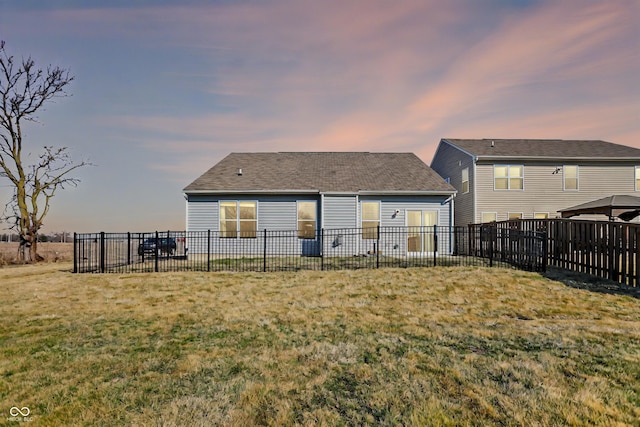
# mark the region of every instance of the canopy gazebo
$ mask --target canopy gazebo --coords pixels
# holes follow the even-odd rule
[[[610,221],[615,219],[613,218],[618,218],[624,221],[630,221],[640,215],[640,197],[625,195],[613,195],[585,203],[572,207],[559,210],[561,214],[562,218],[568,218],[579,215],[595,215],[599,214],[608,216]]]

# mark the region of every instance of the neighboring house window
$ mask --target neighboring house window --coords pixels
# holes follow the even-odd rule
[[[497,219],[497,213],[495,212],[483,212],[481,217],[481,221],[482,223],[495,222]]]
[[[257,229],[257,202],[253,201],[220,201],[220,237],[225,238],[255,238]]]
[[[361,216],[362,238],[365,239],[378,239],[378,227],[380,223],[380,203],[376,201],[377,202],[361,202],[361,209],[362,211]]]
[[[469,192],[469,168],[466,168],[462,170],[462,184],[461,191],[463,194]]]
[[[563,169],[564,185],[564,190],[578,190],[579,186],[578,171],[578,165],[565,165]]]
[[[298,238],[305,239],[314,239],[316,236],[316,216],[317,210],[315,201],[299,201],[297,205],[297,220]]]
[[[640,191],[640,166],[636,166],[635,169],[635,189],[636,191]]]
[[[534,213],[534,219],[545,219],[549,218],[549,214],[547,213]]]
[[[494,165],[494,188],[497,190],[523,190],[523,165]]]
[[[509,220],[522,219],[523,215],[522,213],[514,213],[510,212],[509,214],[508,212],[508,218]]]

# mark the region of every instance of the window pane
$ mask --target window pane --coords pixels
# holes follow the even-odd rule
[[[257,215],[256,212],[257,211],[256,206],[256,202],[240,202],[240,219],[256,219]]]
[[[484,223],[488,222],[492,222],[496,221],[496,213],[494,212],[490,213],[482,213],[482,220],[480,220]]]
[[[298,202],[298,238],[313,239],[316,237],[316,202]]]
[[[577,166],[565,166],[564,169],[564,177],[567,178],[577,178]]]
[[[496,178],[495,181],[495,189],[508,189],[508,179],[506,178]]]
[[[534,213],[534,219],[547,219],[548,217],[548,213]]]
[[[376,201],[377,202],[361,202],[361,215],[362,239],[377,239],[378,237],[377,231],[379,223],[380,213],[380,203]]]
[[[522,213],[509,213],[508,215],[508,219],[510,220],[517,219],[521,219],[522,217]]]
[[[508,175],[507,171],[508,167],[506,166],[495,166],[494,169],[494,174],[495,178],[498,178],[507,177]]]
[[[513,166],[513,165],[509,167],[509,175],[512,177],[520,177],[520,179],[523,175],[523,167],[521,166]]]
[[[379,222],[377,221],[363,221],[362,224],[362,238],[365,239],[377,239],[378,237],[378,228]]]
[[[298,220],[315,220],[316,216],[316,202],[298,202]]]
[[[233,220],[237,219],[236,202],[220,202],[220,220]]]
[[[577,190],[578,188],[578,179],[576,178],[565,178],[565,189],[570,190]]]
[[[467,193],[469,190],[469,170],[470,169],[466,168],[462,170],[462,175],[461,179],[462,183],[461,189],[462,193]]]
[[[521,178],[511,178],[510,181],[510,189],[523,189],[523,179]]]
[[[364,221],[379,220],[379,202],[362,202],[362,220]]]
[[[237,224],[235,220],[231,221],[221,221],[220,226],[220,237],[225,238],[233,238],[237,237]]]
[[[243,238],[255,238],[256,236],[257,222],[255,221],[240,221],[240,237]]]
[[[298,221],[298,237],[305,239],[315,239],[315,221]]]

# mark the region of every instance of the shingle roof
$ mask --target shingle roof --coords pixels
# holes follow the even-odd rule
[[[491,157],[552,158],[557,159],[561,158],[602,159],[640,159],[640,149],[599,140],[551,140],[529,139],[456,139],[444,138],[444,140],[477,157]]]
[[[334,192],[364,192],[369,191],[392,192],[431,192],[452,193],[456,190],[414,154],[410,153],[327,152],[282,152],[278,153],[231,153],[185,188],[184,192],[231,192],[254,191],[284,192],[289,191]],[[242,174],[237,173],[242,168]]]

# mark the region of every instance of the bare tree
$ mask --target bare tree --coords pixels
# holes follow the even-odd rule
[[[20,238],[20,247],[17,258],[24,262],[33,262],[39,260],[37,253],[38,233],[49,210],[51,200],[59,189],[63,189],[67,186],[76,186],[79,180],[70,176],[70,172],[89,163],[83,161],[75,164],[70,157],[67,147],[57,148],[45,145],[41,153],[32,164],[24,163],[23,124],[37,121],[36,113],[48,102],[57,97],[67,96],[65,89],[74,79],[66,69],[49,66],[44,70],[35,66],[35,62],[29,57],[18,62],[6,53],[4,40],[0,42],[0,178],[7,178],[13,188],[13,196],[6,206],[4,219],[12,223]]]

